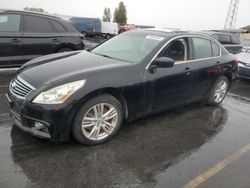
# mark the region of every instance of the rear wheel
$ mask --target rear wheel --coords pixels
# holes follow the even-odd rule
[[[122,108],[120,102],[114,97],[110,95],[102,95],[91,99],[84,104],[76,115],[75,120],[73,126],[73,135],[77,141],[83,144],[89,145],[93,145],[100,144],[107,141],[114,136],[119,129],[121,125],[122,121]]]
[[[122,30],[119,30],[118,34],[120,34],[126,31],[127,30],[120,29]]]
[[[224,99],[229,89],[229,82],[227,78],[228,77],[222,76],[218,78],[215,83],[211,90],[210,95],[207,102],[210,105],[219,105]]]
[[[111,35],[110,34],[106,34],[105,38],[108,39],[112,38],[111,37]]]

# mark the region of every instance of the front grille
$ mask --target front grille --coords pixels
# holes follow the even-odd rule
[[[28,83],[19,76],[18,76],[11,82],[10,89],[13,94],[19,98],[25,99],[24,98],[31,92],[32,92],[35,88]]]

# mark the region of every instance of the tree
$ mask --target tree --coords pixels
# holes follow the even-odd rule
[[[240,28],[244,30],[248,33],[250,33],[250,25],[246,26],[242,28]]]
[[[104,14],[102,18],[103,21],[106,22],[110,22],[111,20],[111,12],[110,8],[105,8],[104,10]]]
[[[126,24],[127,22],[127,12],[125,4],[121,1],[119,4],[118,8],[115,9],[114,13],[114,17],[113,21],[118,23],[121,24]]]
[[[25,7],[24,10],[29,11],[36,12],[40,12],[45,13],[45,11],[41,8],[29,7]]]

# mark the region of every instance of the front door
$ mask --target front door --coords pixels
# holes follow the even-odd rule
[[[148,103],[150,107],[150,111],[155,111],[170,107],[184,102],[193,96],[188,95],[191,93],[193,85],[192,83],[193,75],[190,69],[190,64],[188,61],[190,57],[190,49],[189,38],[185,37],[186,38],[180,38],[176,39],[171,42],[159,53],[158,57],[167,57],[172,58],[175,62],[174,66],[170,68],[158,68],[153,72],[146,70],[145,75],[146,80],[145,80],[148,84],[149,90],[146,99],[146,103]]]
[[[22,42],[22,34],[20,31],[21,20],[21,16],[17,14],[7,14],[3,13],[5,14],[0,14],[0,68],[8,68],[13,67],[19,64],[19,63],[23,61],[23,57],[20,53],[19,49]]]

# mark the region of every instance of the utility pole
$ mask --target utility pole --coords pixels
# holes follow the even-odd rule
[[[227,15],[226,21],[224,27],[224,29],[234,29],[236,24],[237,15],[239,6],[239,0],[231,0],[231,1]]]

